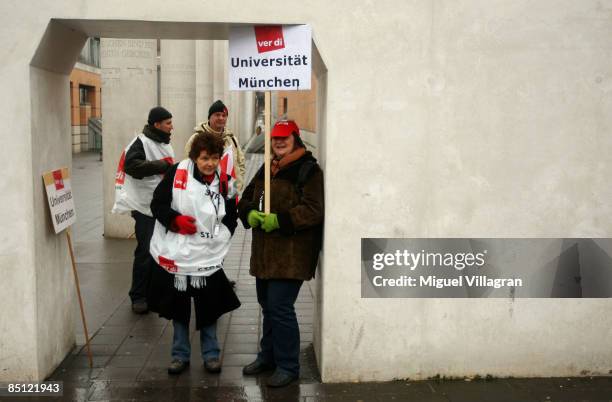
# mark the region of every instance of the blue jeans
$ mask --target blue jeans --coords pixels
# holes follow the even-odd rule
[[[278,370],[282,371],[294,376],[299,376],[299,362],[300,340],[299,328],[294,306],[296,300],[303,281],[299,280],[277,279],[266,280],[257,278],[256,282],[257,298],[263,312],[263,322],[262,337],[260,343],[260,350],[257,359],[269,365],[276,366]]]
[[[189,337],[189,323],[186,324],[173,320],[174,331],[173,338],[172,350],[171,354],[173,359],[178,359],[185,362],[190,361],[191,351],[191,347]],[[216,322],[210,325],[202,327],[200,331],[200,342],[202,355],[202,359],[206,361],[213,358],[219,358],[220,350],[218,344],[216,333]]]

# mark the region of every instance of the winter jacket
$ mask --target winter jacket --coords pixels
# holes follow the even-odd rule
[[[137,179],[141,179],[148,176],[165,173],[171,165],[167,162],[163,160],[147,161],[143,145],[141,139],[137,139],[126,153],[124,169],[125,173]],[[170,141],[170,135],[162,131],[148,125],[145,125],[143,129],[143,134],[154,141],[168,144]]]
[[[304,156],[283,168],[270,180],[270,212],[277,214],[280,229],[267,233],[260,228],[253,229],[250,268],[251,275],[261,279],[289,279],[310,280],[314,275],[321,247],[324,210],[323,173],[310,152],[306,152]],[[246,188],[238,205],[239,216],[245,228],[249,228],[247,217],[251,210],[263,210],[264,169],[263,165]],[[296,183],[300,168],[307,160],[315,162],[301,190],[297,188]]]

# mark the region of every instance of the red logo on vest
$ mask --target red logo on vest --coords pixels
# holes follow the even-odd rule
[[[116,185],[123,185],[125,181],[124,162],[125,164],[125,151],[123,151],[121,155],[116,175],[115,181]]]
[[[167,270],[168,272],[172,272],[174,273],[178,271],[178,269],[176,265],[174,260],[168,259],[162,256],[159,256],[159,265],[163,268]]]
[[[257,48],[259,53],[282,49],[285,47],[284,43],[284,39],[282,30],[282,26],[278,25],[278,26],[254,26]]]
[[[174,180],[174,188],[185,190],[187,185],[188,171],[185,169],[177,169]]]
[[[58,191],[62,189],[64,189],[62,174],[61,170],[57,170],[52,172],[53,177],[56,191]]]

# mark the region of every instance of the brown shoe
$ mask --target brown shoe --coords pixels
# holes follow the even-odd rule
[[[206,360],[204,363],[204,367],[208,373],[220,373],[221,371],[221,363],[219,359],[217,358],[213,358]]]
[[[189,362],[187,361],[182,361],[179,359],[174,359],[168,368],[168,374],[176,375],[181,373],[189,366]]]

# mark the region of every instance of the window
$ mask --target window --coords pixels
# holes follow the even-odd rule
[[[79,86],[79,100],[81,105],[87,104],[89,103],[88,92],[88,88],[84,86]]]
[[[90,58],[91,64],[97,67],[100,67],[100,39],[98,38],[91,38],[89,39],[90,49]]]
[[[100,67],[100,38],[88,38],[79,56],[78,61],[82,63],[97,67]]]

